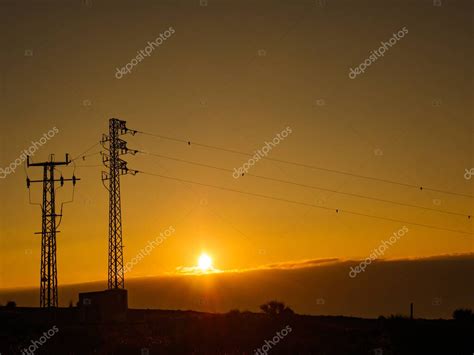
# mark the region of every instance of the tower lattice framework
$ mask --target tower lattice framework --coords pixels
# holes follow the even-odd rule
[[[64,179],[61,175],[60,179],[55,179],[55,166],[66,165],[70,163],[68,155],[66,153],[66,160],[61,162],[54,161],[54,155],[51,154],[49,161],[38,163],[30,163],[29,156],[27,162],[27,167],[38,166],[43,167],[43,180],[31,180],[27,177],[27,187],[29,188],[31,183],[43,183],[43,194],[41,207],[42,211],[42,231],[35,234],[41,234],[41,254],[40,277],[40,307],[45,308],[54,307],[58,307],[58,284],[57,279],[56,238],[57,228],[56,217],[62,217],[62,214],[56,214],[55,191],[55,183],[58,182],[63,186],[65,181],[72,181],[74,186],[78,179],[74,176],[70,179]]]
[[[137,151],[127,149],[127,142],[119,137],[128,133],[135,134],[136,131],[127,129],[125,121],[115,118],[109,119],[109,135],[103,135],[101,142],[106,151],[102,153],[103,166],[108,167],[108,172],[102,172],[102,179],[103,183],[108,180],[108,187],[104,184],[109,192],[109,220],[108,243],[108,289],[124,288],[123,253],[122,225],[121,210],[120,183],[120,175],[135,174],[136,170],[131,170],[127,168],[127,162],[120,158],[123,155],[129,153],[135,154]]]

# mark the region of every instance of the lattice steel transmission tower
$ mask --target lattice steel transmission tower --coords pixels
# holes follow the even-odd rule
[[[121,210],[120,185],[120,176],[128,174],[134,175],[138,172],[127,168],[127,162],[121,159],[120,156],[128,153],[135,154],[137,150],[131,150],[127,148],[127,142],[119,137],[130,132],[133,136],[137,131],[127,129],[125,121],[114,118],[109,120],[109,135],[104,134],[102,138],[101,143],[106,152],[102,152],[103,165],[109,168],[108,172],[102,171],[102,182],[109,192],[109,222],[108,245],[108,289],[124,288],[123,253]],[[108,188],[104,183],[107,179],[109,181]]]
[[[54,154],[50,154],[50,161],[39,163],[30,163],[29,156],[27,159],[27,167],[36,166],[43,166],[43,180],[31,180],[27,177],[27,187],[29,188],[31,183],[43,183],[43,195],[41,207],[42,209],[42,231],[34,234],[41,234],[41,256],[40,279],[40,307],[58,307],[57,273],[56,246],[56,236],[57,230],[56,217],[62,217],[62,214],[56,214],[55,197],[55,183],[59,182],[62,187],[65,181],[72,181],[74,186],[79,179],[74,176],[70,179],[64,179],[61,175],[60,179],[55,179],[55,167],[61,165],[67,165],[70,163],[68,155],[66,153],[66,160],[62,162],[54,162]]]

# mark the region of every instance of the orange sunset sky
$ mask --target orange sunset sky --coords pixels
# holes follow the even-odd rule
[[[362,259],[404,225],[409,229],[405,236],[387,250],[383,258],[415,258],[473,252],[473,211],[474,179],[465,179],[465,170],[473,168],[472,65],[472,2],[451,0],[438,9],[431,1],[327,1],[325,7],[314,1],[209,1],[206,7],[195,1],[144,1],[141,5],[95,1],[3,1],[0,5],[0,66],[1,168],[5,168],[53,126],[59,132],[38,150],[32,160],[43,161],[53,152],[60,161],[66,152],[75,157],[92,147],[76,166],[62,167],[56,173],[81,178],[73,191],[70,183],[57,190],[57,203],[66,202],[57,239],[58,285],[104,280],[107,275],[108,195],[100,180],[101,162],[99,140],[108,128],[108,118],[125,119],[130,129],[251,153],[288,127],[292,132],[268,153],[268,157],[440,190],[421,189],[261,159],[248,172],[252,174],[429,208],[420,209],[245,176],[234,180],[233,173],[146,154],[124,156],[130,168],[209,185],[304,203],[298,204],[142,174],[123,176],[121,182],[124,253],[125,264],[170,225],[176,230],[128,273],[125,278],[173,274],[196,266],[203,251],[212,258],[214,267],[222,271],[252,269],[271,264],[330,258]],[[0,181],[0,289],[39,286],[40,244],[41,209],[29,204],[25,167],[21,166]],[[130,148],[231,170],[242,166],[249,157],[220,150],[140,134],[124,136]],[[406,25],[409,33],[356,79],[348,78],[349,70],[364,61],[372,51]],[[171,25],[175,32],[121,80],[114,77],[116,72]],[[31,185],[31,201],[41,201],[41,185]],[[397,222],[344,213],[344,210],[401,220]],[[27,169],[30,179],[42,179],[40,168]],[[408,221],[462,232],[422,227]]]

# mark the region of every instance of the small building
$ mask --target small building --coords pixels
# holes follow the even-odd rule
[[[117,321],[125,320],[128,307],[128,297],[127,290],[123,289],[110,289],[102,291],[79,293],[79,298],[78,307],[80,311],[80,317],[81,321],[92,322]]]

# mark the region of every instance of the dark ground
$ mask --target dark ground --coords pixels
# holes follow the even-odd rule
[[[285,327],[290,326],[292,331],[276,343],[268,352],[272,354],[337,354],[350,355],[375,354],[379,355],[400,354],[414,354],[472,355],[474,351],[474,321],[470,320],[410,320],[402,317],[371,319],[294,315],[279,317],[272,317],[262,314],[246,312],[242,313],[214,314],[186,311],[128,310],[127,321],[102,323],[80,322],[78,308],[61,308],[53,312],[36,308],[4,308],[0,309],[0,355],[22,354],[22,349],[31,345],[31,341],[40,339],[43,333],[55,326],[60,330],[36,350],[34,354],[136,354],[140,355],[155,354],[252,354]]]

